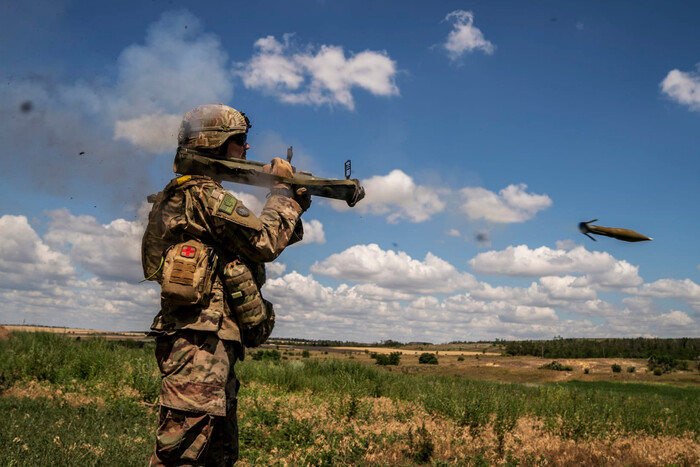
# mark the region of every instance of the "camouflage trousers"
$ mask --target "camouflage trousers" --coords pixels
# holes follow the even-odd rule
[[[150,462],[150,466],[218,466],[233,465],[238,457],[237,396],[239,384],[234,372],[237,343],[220,340],[215,333],[184,330],[171,335],[158,335],[156,339],[156,356],[162,376],[161,403],[155,450]]]

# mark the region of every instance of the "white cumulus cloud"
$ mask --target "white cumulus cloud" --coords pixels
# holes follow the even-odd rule
[[[0,244],[0,289],[17,289],[21,290],[54,285],[65,285],[75,278],[76,272],[70,261],[69,257],[47,245],[36,233],[25,216],[3,215],[0,219],[0,230],[2,237]]]
[[[425,186],[416,184],[411,176],[397,169],[384,176],[374,176],[362,181],[366,194],[365,198],[352,209],[362,213],[367,213],[375,215],[384,215],[389,223],[396,223],[403,219],[418,223],[429,220],[433,215],[444,210],[446,203],[440,198],[438,190]],[[336,208],[342,210],[348,209],[343,202],[331,204]]]
[[[489,41],[485,39],[481,30],[474,25],[474,14],[470,11],[456,10],[446,15],[445,20],[451,22],[453,26],[452,30],[448,35],[447,39],[443,46],[451,60],[455,61],[460,58],[463,54],[471,52],[475,50],[479,50],[489,55],[494,52],[495,46]]]
[[[638,290],[637,294],[644,297],[661,298],[678,299],[684,301],[693,307],[696,311],[700,312],[700,285],[689,279],[682,280],[668,279],[661,279],[654,282],[642,285]]]
[[[700,111],[700,64],[697,65],[698,72],[684,72],[677,69],[671,70],[660,84],[662,92],[678,103],[688,106],[692,110]]]
[[[103,280],[136,283],[143,278],[141,263],[141,240],[145,226],[145,220],[131,221],[116,219],[105,225],[99,223],[94,217],[85,215],[75,216],[65,209],[48,212],[51,219],[49,230],[45,236],[46,243],[58,248],[65,247],[73,263],[79,265]]]
[[[340,253],[332,255],[324,260],[313,264],[310,269],[313,273],[326,275],[339,280],[363,283],[372,283],[376,285],[409,294],[430,293],[443,294],[468,289],[476,285],[476,281],[471,274],[458,272],[455,267],[429,252],[423,261],[413,259],[404,252],[382,249],[376,244],[353,246]]]
[[[580,246],[570,250],[552,249],[543,246],[535,249],[531,249],[525,245],[510,246],[503,250],[480,253],[474,258],[468,262],[475,272],[486,274],[497,274],[528,277],[539,276],[553,276],[563,274],[576,274],[587,275],[581,279],[580,285],[598,286],[604,288],[621,288],[638,286],[643,282],[638,273],[638,268],[623,260],[618,260],[606,252],[591,252]]]
[[[313,219],[309,220],[302,220],[303,224],[304,232],[304,236],[301,242],[297,244],[308,244],[315,243],[322,244],[326,243],[325,232],[324,234],[323,225],[320,221]]]
[[[553,201],[546,195],[526,193],[527,185],[520,184],[518,185],[511,185],[501,190],[497,194],[481,187],[467,187],[460,190],[462,200],[461,209],[471,220],[482,219],[497,223],[516,223],[526,221],[534,217],[536,213],[551,206]]]
[[[396,64],[384,50],[379,52],[367,50],[347,57],[342,46],[322,45],[319,49],[309,46],[295,53],[290,34],[284,34],[282,43],[273,36],[267,36],[256,41],[254,45],[256,53],[248,62],[239,64],[237,72],[246,88],[260,90],[277,98],[284,102],[295,104],[324,105],[341,105],[353,111],[355,105],[352,91],[357,87],[378,96],[392,96],[400,94],[395,81],[397,71]]]
[[[277,278],[282,276],[286,270],[286,264],[276,261],[269,263],[265,264],[266,272],[268,277],[273,278]]]

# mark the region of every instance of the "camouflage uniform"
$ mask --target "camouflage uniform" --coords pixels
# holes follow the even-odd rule
[[[160,312],[155,318],[151,328],[157,342],[156,355],[162,376],[160,420],[156,438],[156,447],[150,465],[232,465],[238,457],[238,434],[236,416],[236,396],[239,384],[233,370],[236,360],[244,358],[244,350],[237,322],[232,315],[221,278],[217,275],[206,307],[181,307],[162,299]],[[264,263],[274,260],[286,246],[300,240],[303,234],[299,218],[303,210],[294,199],[279,195],[271,195],[258,218],[216,181],[204,176],[183,176],[172,181],[157,195],[143,243],[144,260],[157,261],[167,247],[194,238],[216,249],[221,265],[235,259],[249,265],[259,289],[265,281]]]

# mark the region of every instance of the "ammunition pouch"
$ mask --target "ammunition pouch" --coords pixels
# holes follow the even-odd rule
[[[217,256],[214,249],[205,245],[199,241],[195,239],[173,245],[166,251],[163,264],[161,298],[177,306],[208,306],[213,283],[213,278],[216,268]]]
[[[257,347],[266,341],[274,328],[275,318],[272,304],[262,298],[258,287],[248,266],[237,259],[226,264],[223,269],[223,280],[229,305],[240,330],[242,343],[249,348]]]

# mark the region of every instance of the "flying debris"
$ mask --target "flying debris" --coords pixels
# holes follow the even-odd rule
[[[629,229],[619,228],[613,228],[594,225],[588,225],[596,221],[599,219],[594,219],[590,221],[579,223],[579,231],[593,240],[598,241],[589,234],[593,234],[611,237],[620,240],[630,242],[649,241],[654,240],[651,238]]]

